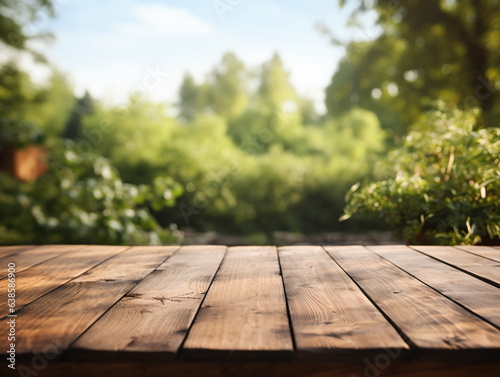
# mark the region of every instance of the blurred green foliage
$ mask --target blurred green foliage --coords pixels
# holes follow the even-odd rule
[[[344,205],[343,194],[358,178],[369,174],[370,159],[384,151],[385,135],[375,114],[357,108],[336,119],[320,119],[307,100],[299,97],[288,81],[282,62],[276,53],[263,67],[254,90],[249,89],[250,74],[231,53],[221,60],[229,77],[215,69],[205,82],[197,84],[187,74],[180,92],[179,115],[172,115],[171,107],[131,96],[128,102],[110,108],[87,96],[76,98],[71,94],[71,86],[57,70],[44,86],[35,86],[27,75],[13,64],[4,67],[5,76],[16,84],[5,89],[1,145],[22,147],[34,142],[43,143],[51,153],[49,172],[32,183],[20,183],[2,173],[2,207],[0,237],[2,243],[40,242],[93,243],[141,243],[174,242],[170,225],[243,234],[262,233],[272,242],[274,230],[315,233],[340,227],[331,220],[339,216]],[[218,91],[213,85],[233,86],[239,95],[226,97],[224,106],[215,95]],[[359,225],[355,222],[341,227],[354,230]],[[193,96],[204,100],[192,104]],[[26,124],[29,130],[24,132],[20,124]],[[271,104],[261,98],[263,91]],[[191,95],[186,95],[186,87],[191,87]],[[6,106],[10,100],[15,106]]]
[[[26,33],[24,26],[28,22],[34,22],[42,11],[53,15],[54,7],[52,1],[1,1],[0,6],[1,41],[12,59],[0,66],[0,153],[2,166],[9,170],[12,150],[19,150],[34,143],[44,145],[48,153],[45,163],[49,170],[33,182],[20,182],[4,171],[0,171],[0,244],[82,243],[109,244],[161,244],[178,242],[176,227],[161,227],[152,213],[175,205],[175,199],[182,194],[182,186],[167,177],[155,177],[146,184],[137,185],[123,181],[112,162],[94,152],[92,143],[84,139],[81,126],[84,117],[92,113],[91,98],[87,95],[79,99],[74,97],[72,87],[64,75],[54,68],[48,81],[42,85],[35,85],[29,74],[19,68],[18,60],[25,54],[29,54],[39,61],[44,61],[41,55],[30,48],[29,40],[45,36],[40,30],[38,34]]]
[[[483,243],[498,244],[500,237],[500,128],[485,128],[475,129],[476,116],[470,113],[441,109],[426,115],[414,126],[401,147],[396,149],[389,154],[385,163],[393,167],[392,174],[385,179],[376,182],[354,185],[348,195],[348,202],[343,219],[347,219],[354,215],[361,216],[375,215],[389,224],[409,243],[470,244]]]
[[[13,60],[0,67],[0,147],[8,143],[20,147],[35,143],[41,143],[44,136],[56,136],[63,131],[69,112],[73,107],[75,102],[71,85],[63,74],[53,67],[48,83],[44,86],[38,86],[33,83],[29,74],[19,69]]]
[[[27,25],[35,23],[42,19],[55,16],[55,8],[57,4],[51,0],[25,0],[21,1],[13,0],[0,0],[0,43],[5,47],[11,48],[16,51],[28,51],[36,59],[40,61],[45,61],[43,55],[37,50],[33,49],[29,42],[32,40],[40,40],[53,38],[51,34],[35,27],[28,28]]]
[[[162,229],[150,212],[149,208],[159,211],[166,206],[174,206],[176,197],[182,193],[182,187],[171,179],[159,177],[154,180],[151,186],[124,183],[115,169],[107,159],[91,153],[84,154],[78,153],[73,142],[66,140],[49,144],[50,153],[48,159],[49,171],[34,182],[21,183],[1,171],[2,190],[0,192],[0,206],[3,210],[0,225],[0,242],[4,244],[76,243],[121,244],[135,245],[146,244],[151,245],[173,243],[176,239],[170,230]]]
[[[276,52],[261,67],[249,67],[228,51],[200,83],[187,72],[179,89],[178,102],[170,106],[134,96],[117,106],[108,106],[86,94],[78,99],[66,77],[55,68],[48,82],[35,86],[29,74],[18,68],[19,54],[29,53],[41,60],[40,54],[30,49],[30,39],[45,35],[26,35],[22,23],[36,19],[38,11],[53,15],[53,2],[28,0],[17,2],[0,0],[1,42],[11,50],[12,61],[0,66],[0,153],[10,147],[21,148],[36,142],[47,147],[49,172],[32,183],[20,183],[5,173],[0,173],[0,243],[64,243],[151,244],[179,242],[177,228],[245,234],[272,243],[275,231],[319,234],[326,231],[364,231],[383,228],[380,216],[408,241],[422,243],[484,243],[498,241],[499,226],[498,177],[499,129],[491,128],[500,113],[497,85],[500,81],[499,28],[499,0],[475,1],[396,2],[388,0],[361,1],[353,14],[353,23],[368,10],[377,16],[378,38],[356,38],[352,41],[333,41],[346,47],[346,53],[325,92],[326,115],[317,113],[314,102],[295,91],[284,63]],[[452,105],[425,116],[437,98]],[[346,207],[345,192],[356,182],[366,182],[350,191]],[[345,209],[344,219],[356,214],[350,221],[337,222]]]
[[[141,184],[151,182],[156,176],[168,176],[181,183],[186,189],[178,201],[178,211],[164,211],[157,216],[162,224],[176,223],[181,227],[193,227],[199,230],[213,230],[246,234],[263,231],[272,241],[272,232],[278,230],[309,232],[327,231],[339,225],[331,220],[339,216],[344,205],[343,194],[358,178],[369,173],[370,159],[384,150],[384,134],[374,113],[357,108],[337,120],[331,119],[320,125],[303,125],[299,110],[288,113],[280,109],[249,109],[236,120],[228,120],[211,111],[199,112],[191,122],[171,116],[164,105],[131,100],[126,107],[100,108],[92,115],[85,117],[83,134],[96,141],[96,151],[114,162],[126,181]],[[355,222],[344,227],[357,227]]]
[[[353,28],[352,41],[341,41],[330,33],[333,44],[345,46],[346,54],[326,91],[326,104],[331,114],[335,115],[354,107],[361,107],[375,112],[394,143],[398,143],[405,135],[409,126],[418,121],[420,115],[429,109],[429,103],[439,99],[466,110],[478,107],[481,111],[478,124],[493,126],[500,115],[500,0],[420,1],[374,0],[339,0],[339,4],[350,3],[355,7],[350,22],[358,27]],[[372,15],[376,21],[371,25]]]

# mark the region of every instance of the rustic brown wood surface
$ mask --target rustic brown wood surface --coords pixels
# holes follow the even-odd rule
[[[371,246],[369,248],[389,261],[404,270],[432,288],[490,322],[498,328],[500,328],[500,312],[496,303],[500,303],[500,289],[499,289],[464,272],[442,263],[426,255],[420,253],[406,246]]]
[[[456,248],[469,252],[473,254],[481,256],[490,259],[494,261],[500,262],[500,250],[496,248],[487,246],[469,246],[465,245],[463,246],[456,246]]]
[[[493,261],[456,248],[451,248],[444,246],[412,246],[414,249],[462,270],[497,286],[500,287],[500,262]]]
[[[367,357],[382,352],[386,349],[396,354],[407,353],[408,346],[393,327],[375,307],[343,270],[318,246],[298,246],[296,247],[280,247],[279,253],[288,302],[297,348],[298,357],[323,357],[327,355],[330,360]]]
[[[0,366],[0,375],[45,376],[166,376],[372,376],[496,376],[500,367],[500,272],[497,247],[349,246],[252,247],[198,246],[149,246],[141,247],[48,245],[44,246],[0,247],[0,318],[0,349],[5,353],[11,346],[8,321],[15,320],[16,371],[9,369],[5,357]],[[11,314],[8,310],[8,263],[16,264],[16,308]]]
[[[35,248],[21,249],[13,255],[8,255],[0,254],[0,262],[2,263],[0,273],[0,279],[4,279],[7,276],[6,269],[8,263],[14,263],[16,266],[16,272],[19,273],[29,268],[50,260],[61,256],[67,252],[75,252],[84,246],[64,245],[48,245],[44,246],[40,246]]]
[[[16,313],[18,322],[23,324],[17,329],[16,344],[16,351],[18,355],[27,357],[38,352],[48,352],[58,356],[107,310],[137,284],[136,280],[127,279],[123,280],[108,279],[108,276],[113,276],[113,271],[123,269],[124,265],[130,267],[130,254],[143,254],[143,250],[118,246],[92,246],[92,250],[99,249],[102,254],[103,263],[95,267],[99,272],[83,275],[63,284],[59,287],[22,308]],[[129,269],[130,274],[138,279],[142,279],[155,268],[145,252],[146,256]],[[0,331],[0,347],[7,348],[7,326],[1,326]],[[161,263],[173,250],[166,248],[165,253],[158,258],[157,265]],[[115,258],[109,259],[110,254],[118,254]],[[139,276],[135,273],[137,269],[142,272]],[[43,281],[43,276],[39,278]]]
[[[230,358],[236,355],[244,359],[291,359],[293,352],[293,346],[287,314],[284,291],[280,271],[276,247],[233,247],[228,249],[224,260],[189,333],[183,349],[183,356],[190,359],[210,360],[216,358]]]
[[[101,263],[105,260],[125,250],[125,247],[118,247],[89,246],[63,254],[64,249],[55,251],[59,256],[17,273],[16,277],[17,283],[17,288],[22,294],[18,295],[16,302],[16,308],[20,309],[24,306],[54,289],[85,272],[89,269]],[[7,290],[0,292],[0,302],[6,302],[7,296]],[[37,254],[42,254],[37,250]]]
[[[97,358],[102,357],[109,361],[111,358],[124,359],[151,357],[161,360],[175,357],[180,347],[214,275],[222,260],[226,247],[222,246],[205,247],[201,246],[185,246],[148,276],[121,300],[79,339],[68,353],[68,359]]]
[[[4,261],[6,257],[19,254],[21,252],[31,249],[32,249],[36,246],[30,245],[19,245],[15,246],[6,246],[2,247],[2,256],[0,257],[2,261]]]
[[[486,357],[493,357],[500,354],[500,331],[407,273],[368,249],[360,246],[330,246],[325,248],[338,263],[391,321],[407,338],[410,344],[414,345],[413,349],[421,359],[432,360],[459,360],[464,357],[472,359],[480,359]]]

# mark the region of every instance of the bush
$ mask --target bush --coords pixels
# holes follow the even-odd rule
[[[0,244],[82,243],[87,244],[157,244],[172,243],[178,241],[171,230],[160,227],[150,212],[150,208],[156,211],[175,204],[175,200],[182,192],[181,186],[168,178],[156,178],[151,186],[127,184],[122,181],[116,170],[107,159],[90,153],[83,155],[77,153],[72,142],[67,140],[48,147],[51,152],[48,163],[50,167],[49,172],[32,183],[21,183],[5,173],[0,173],[2,184],[0,192],[0,206],[2,210],[0,221]]]
[[[386,164],[391,164],[394,168],[389,178],[376,182],[354,185],[347,195],[347,203],[342,221],[354,215],[377,215],[395,229],[398,235],[410,243],[463,244],[479,244],[498,243],[500,236],[500,128],[486,128],[475,130],[475,114],[441,109],[426,116],[414,127],[407,137],[403,146],[389,154]]]

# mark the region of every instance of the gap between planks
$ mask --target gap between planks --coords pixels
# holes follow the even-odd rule
[[[431,288],[498,328],[500,328],[500,309],[493,304],[500,304],[500,290],[494,286],[484,281],[422,253],[403,245],[388,245],[386,246],[368,246],[367,248],[373,251],[399,268],[413,276]]]
[[[404,335],[419,358],[426,360],[458,360],[465,358],[472,360],[489,360],[500,353],[500,332],[494,327],[463,308],[367,248],[362,246],[325,246],[324,248],[364,292]]]
[[[410,245],[410,247],[418,251],[441,261],[489,283],[497,287],[500,287],[500,276],[499,272],[500,268],[500,263],[462,250],[447,246],[431,246],[417,245],[419,246]]]
[[[359,360],[386,352],[401,360],[410,357],[409,347],[392,326],[351,279],[320,246],[279,247],[279,256],[282,269],[285,289],[293,331],[295,336],[298,359],[321,359],[330,361]]]
[[[187,360],[272,360],[293,360],[294,350],[282,280],[276,247],[272,246],[249,247],[231,247],[227,250],[226,255],[185,341],[181,356]]]
[[[16,339],[16,351],[19,359],[28,358],[36,352],[45,352],[48,348],[54,359],[58,359],[71,343],[76,339],[110,307],[132,288],[145,276],[172,254],[179,247],[158,247],[149,248],[133,247],[111,259],[108,259],[75,279],[65,283],[37,300],[19,310],[18,316],[22,318],[23,325],[18,328]],[[5,348],[7,339],[5,326],[0,331],[0,347]]]
[[[46,262],[60,257],[67,253],[83,248],[85,245],[44,245],[41,246],[23,249],[22,248],[10,255],[3,255],[0,259],[0,263],[2,263],[2,271],[5,267],[5,272],[0,272],[0,279],[4,279],[7,275],[7,263],[15,263],[16,267],[16,274]]]
[[[467,246],[463,245],[465,246],[456,246],[454,247],[464,251],[498,262],[500,262],[500,250],[496,248],[488,246]]]
[[[16,296],[16,312],[25,306],[38,299],[65,283],[83,274],[90,269],[119,254],[124,252],[128,247],[124,246],[63,246],[55,250],[56,256],[33,266],[16,272],[16,290],[23,293]],[[7,298],[7,289],[0,291],[0,302],[6,302]],[[37,249],[30,252],[46,255],[44,246],[41,251]],[[48,252],[50,253],[54,252],[54,247],[50,245]],[[3,284],[7,284],[6,279]]]
[[[66,359],[71,360],[91,359],[109,361],[113,360],[124,361],[134,359],[155,361],[162,361],[175,359],[191,324],[222,260],[226,250],[226,246],[184,246],[146,277],[111,308],[82,335],[78,339],[67,352]]]
[[[238,263],[248,270],[250,276],[254,275],[259,276],[262,274],[272,276],[274,281],[270,286],[276,286],[276,281],[280,282],[280,288],[276,291],[282,293],[284,298],[289,299],[293,296],[296,303],[299,302],[293,310],[290,302],[283,301],[285,309],[280,312],[286,316],[286,322],[288,326],[288,330],[290,337],[291,347],[287,348],[285,352],[281,356],[290,357],[295,349],[297,350],[297,357],[302,358],[315,357],[319,355],[323,352],[335,354],[339,356],[343,353],[338,351],[341,349],[348,350],[351,352],[359,352],[359,356],[364,352],[370,352],[370,347],[361,347],[355,348],[356,342],[361,344],[360,340],[368,334],[358,328],[351,332],[345,330],[342,334],[341,328],[336,328],[325,322],[330,322],[331,317],[316,311],[310,303],[317,299],[317,296],[322,296],[329,297],[329,293],[332,288],[328,288],[329,281],[323,281],[327,274],[334,274],[340,280],[332,286],[339,288],[341,293],[344,288],[346,297],[349,291],[350,284],[356,287],[355,292],[361,292],[371,307],[375,308],[378,313],[383,313],[384,316],[390,319],[390,322],[406,336],[406,331],[402,330],[408,325],[403,322],[404,326],[400,327],[402,322],[392,310],[383,310],[380,300],[374,300],[366,291],[365,287],[366,283],[359,279],[354,278],[349,271],[353,267],[346,268],[345,265],[351,263],[350,260],[341,262],[332,255],[342,249],[337,247],[334,251],[328,251],[329,256],[322,248],[320,252],[328,258],[328,263],[318,251],[314,251],[312,256],[308,256],[312,261],[316,267],[316,271],[303,271],[306,275],[323,282],[315,287],[308,286],[299,287],[299,283],[300,279],[292,280],[292,282],[286,283],[287,277],[285,273],[279,274],[290,267],[289,258],[284,264],[281,255],[285,256],[285,259],[292,257],[286,253],[293,254],[294,248],[280,248],[278,253],[274,247],[274,253],[276,257],[274,262],[268,265],[273,266],[270,270],[271,274],[245,264],[240,261]],[[92,332],[95,332],[94,328],[98,329],[102,322],[112,311],[116,311],[119,306],[128,301],[134,301],[138,307],[130,306],[135,310],[142,307],[142,304],[139,305],[140,297],[134,297],[135,293],[140,292],[144,288],[146,293],[144,297],[144,302],[148,302],[152,299],[158,305],[164,306],[165,302],[169,301],[172,305],[185,302],[190,302],[189,295],[181,295],[187,292],[179,292],[182,294],[170,295],[167,297],[152,297],[153,291],[155,294],[159,292],[153,288],[154,284],[152,282],[148,292],[147,285],[143,286],[139,289],[142,283],[148,279],[151,279],[160,272],[151,272],[151,266],[144,268],[149,269],[150,273],[145,275],[139,273],[136,277],[130,276],[130,268],[137,265],[131,263],[122,257],[120,267],[115,272],[113,276],[108,269],[112,264],[106,263],[104,268],[100,268],[94,267],[85,274],[81,275],[81,279],[65,283],[61,286],[57,287],[56,291],[62,292],[64,297],[60,298],[67,305],[80,299],[86,300],[83,306],[90,311],[95,310],[91,313],[85,312],[81,323],[73,324],[76,328],[82,331],[78,334],[77,330],[72,328],[68,330],[69,336],[63,335],[63,343],[57,343],[62,345],[61,352],[71,343],[78,339],[68,354],[70,361],[73,357],[75,361],[76,359],[87,360],[89,356],[103,355],[105,360],[110,354],[116,356],[119,360],[124,361],[128,357],[135,355],[141,358],[148,354],[154,359],[160,358],[163,360],[169,359],[168,354],[171,351],[159,350],[155,355],[154,351],[150,352],[140,348],[146,343],[137,338],[133,339],[128,332],[124,333],[129,336],[127,345],[122,349],[114,348],[116,349],[101,349],[98,347],[89,347],[85,345],[86,336],[92,338]],[[199,348],[195,347],[182,354],[189,359],[203,360],[215,356],[224,358],[229,356],[229,359],[236,359],[242,356],[245,358],[251,354],[250,358],[256,357],[259,358],[263,357],[264,359],[270,355],[267,350],[259,350],[265,352],[260,354],[257,352],[246,349],[241,349],[231,353],[226,352],[220,348],[217,348],[217,341],[212,341],[212,347]],[[170,354],[174,356],[178,353],[183,341],[187,342],[192,334],[189,330],[193,330],[198,321],[198,316],[196,313],[200,314],[211,310],[210,305],[207,301],[208,295],[204,296],[204,291],[200,290],[201,298],[193,307],[195,307],[194,314],[191,313],[194,319],[196,315],[195,324],[191,326],[192,320],[186,325],[180,329],[176,335],[181,340],[176,350],[172,350]],[[406,271],[399,266],[383,258],[382,259],[398,270],[401,270],[407,276],[403,281],[408,285],[416,284],[413,280],[417,281],[427,288],[431,289],[434,294],[438,293],[436,287],[429,285],[423,279],[418,281],[410,271]],[[436,259],[421,253],[411,250],[416,254],[433,261],[444,267],[443,271],[450,271],[451,268],[458,273],[471,279],[483,284],[489,284],[468,275],[464,272],[448,265]],[[465,343],[465,350],[456,350],[455,354],[459,353],[465,356],[473,354],[477,356],[477,350],[474,346],[473,342],[471,343],[469,338],[464,340],[469,340],[469,344]],[[348,313],[356,308],[348,307],[338,311],[344,310],[343,316],[334,316],[334,321],[342,323],[343,319],[349,326],[349,322],[346,318],[350,317]],[[420,356],[424,357],[429,356],[426,347],[419,346],[415,339],[409,338],[410,342],[418,352]],[[447,299],[445,302],[454,304],[463,310],[466,304],[471,306],[471,303],[464,303],[462,298],[460,302],[455,303],[451,297],[449,298],[442,292],[438,294]],[[484,347],[487,358],[491,352],[499,352],[498,343],[495,343],[495,337],[492,337],[494,343],[490,343],[490,347]],[[452,354],[448,348],[442,346],[437,350],[442,353],[436,358],[447,357],[451,357]],[[462,348],[464,339],[457,338],[448,339],[448,346],[457,345]],[[60,303],[55,296],[54,290],[41,298],[48,298],[49,303],[51,299],[54,306]],[[237,333],[240,329],[234,323],[232,319],[226,320],[226,324],[227,328],[235,328]],[[224,277],[222,268],[225,262],[224,256],[222,256],[221,261],[216,267],[221,273],[222,281]],[[374,253],[365,248],[361,248],[365,251],[361,254],[369,256],[370,263],[373,263],[373,257]],[[259,323],[252,314],[252,311],[248,311],[248,306],[245,313],[253,319],[245,324]],[[317,321],[323,321],[326,328],[324,332],[318,331],[308,331],[312,329],[321,329]],[[41,300],[37,300],[23,309],[21,313],[31,313],[29,308]],[[259,345],[258,336],[250,332],[250,338],[255,344]],[[211,287],[209,295],[213,288],[215,283],[218,279],[217,277],[212,281],[213,275],[206,288]],[[248,255],[250,248],[230,248],[229,250],[245,251]],[[228,297],[235,297],[234,292],[219,292],[220,297],[230,293]],[[406,343],[401,344],[395,341],[397,348],[404,350]],[[357,297],[360,307],[364,307],[361,297]],[[489,332],[485,328],[480,326],[480,331],[484,334]],[[345,250],[360,252],[355,248],[346,248]],[[119,258],[114,257],[106,262],[112,262]],[[54,315],[58,313],[53,310],[47,315]],[[293,337],[296,336],[296,348],[293,344]],[[266,333],[266,322],[261,328]],[[342,307],[341,302],[336,302],[333,304]],[[280,356],[279,351],[270,357]],[[377,274],[381,273],[376,268],[373,272]],[[101,297],[102,294],[110,296],[103,299]],[[229,264],[235,264],[235,261],[230,259]],[[207,316],[204,321],[208,324],[207,320],[211,316]],[[73,289],[75,286],[74,282],[78,285],[78,289]],[[251,290],[256,288],[251,286],[246,288]],[[388,300],[395,298],[389,294]],[[318,250],[313,247],[307,247],[311,250]],[[486,319],[487,314],[482,313],[482,316]],[[73,341],[66,341],[73,336]],[[97,311],[94,306],[97,300]],[[261,315],[261,312],[253,314],[257,314],[257,317]],[[217,295],[215,295],[215,302],[217,303]],[[57,327],[57,322],[51,325]],[[200,248],[207,248],[207,246],[200,246]],[[302,305],[310,307],[304,309]],[[260,328],[258,324],[253,328]],[[226,329],[222,334],[228,333]],[[367,331],[375,331],[374,329],[370,330],[364,329]],[[473,310],[479,311],[480,307]],[[256,251],[261,247],[255,247]],[[133,288],[138,281],[140,283]],[[94,299],[92,292],[96,294]],[[146,312],[140,315],[148,315]],[[396,333],[396,339],[400,339]],[[125,325],[120,329],[127,328]],[[445,307],[451,305],[446,303]],[[29,320],[33,318],[28,315]],[[302,336],[300,343],[298,339]],[[277,271],[277,276],[273,273]],[[164,274],[163,278],[169,274]],[[161,283],[162,278],[158,278]],[[375,302],[375,306],[370,302]],[[287,343],[282,341],[282,345]],[[188,260],[187,264],[192,263]],[[120,332],[116,329],[115,333]],[[163,262],[167,263],[169,259]],[[387,271],[387,265],[384,266]],[[292,293],[295,288],[295,294]],[[399,295],[404,292],[398,292]],[[457,305],[460,303],[463,307]],[[472,348],[466,348],[472,345]],[[348,280],[341,278],[346,277]],[[145,249],[151,248],[147,246]],[[179,250],[174,256],[180,252]],[[121,258],[124,254],[120,254]],[[132,277],[132,281],[128,280]],[[468,299],[472,300],[472,296]],[[108,304],[104,304],[105,300]],[[39,345],[43,345],[42,341]],[[84,347],[80,346],[84,343]],[[478,256],[478,258],[485,259],[483,258]],[[148,298],[147,294],[151,295]],[[451,309],[447,308],[448,312]],[[187,339],[185,334],[188,334]],[[425,305],[427,310],[427,304]],[[397,320],[394,320],[395,316]],[[0,331],[0,337],[2,336]],[[229,309],[234,310],[234,308]],[[383,320],[387,323],[385,319]],[[329,332],[332,328],[333,330]],[[329,337],[332,339],[327,339]],[[0,344],[1,346],[1,337]]]

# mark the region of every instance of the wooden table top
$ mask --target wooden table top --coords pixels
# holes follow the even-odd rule
[[[315,375],[375,375],[370,368],[389,373],[394,368],[401,375],[432,370],[437,375],[459,375],[471,365],[475,373],[497,375],[500,359],[500,248],[480,246],[291,246],[278,248],[271,246],[228,247],[224,246],[145,246],[48,245],[0,247],[0,350],[4,352],[10,348],[8,321],[15,319],[15,367],[37,368],[33,358],[40,357],[44,362],[39,375],[79,375],[87,365],[101,370],[121,368],[121,375],[161,374],[168,370],[178,375],[247,375],[272,371],[270,375]],[[9,313],[8,268],[14,263],[15,307]],[[2,358],[2,370],[9,363]]]

